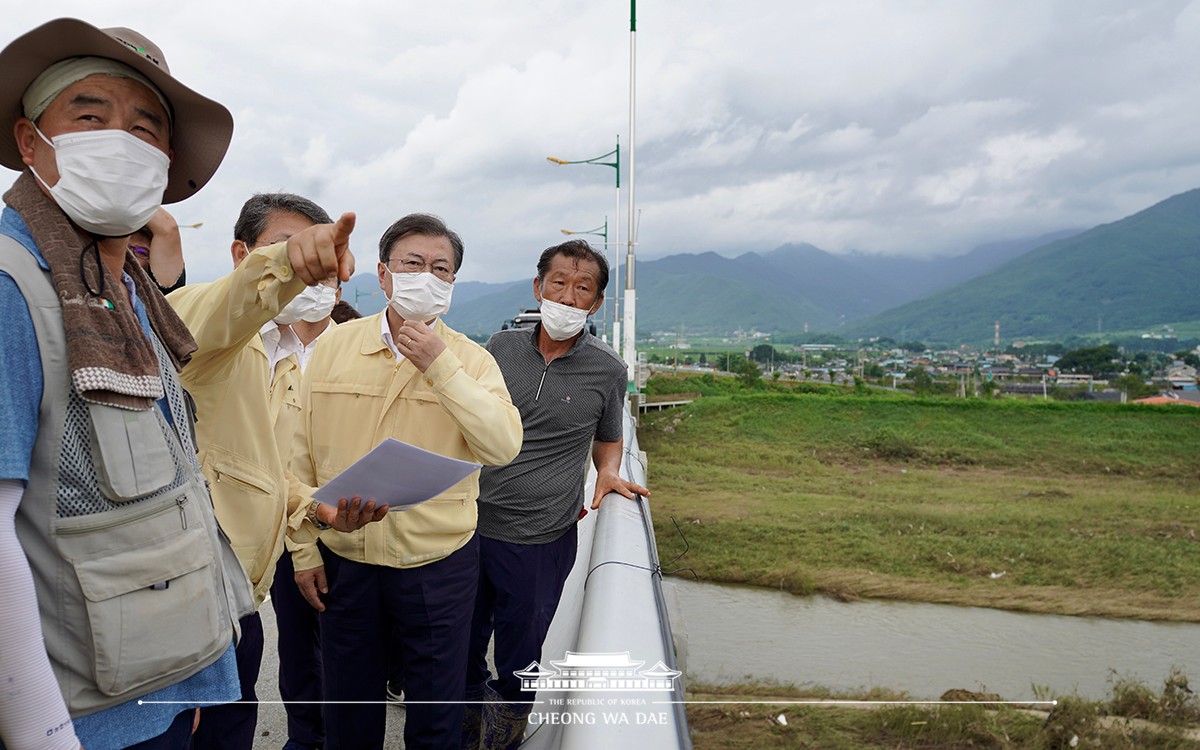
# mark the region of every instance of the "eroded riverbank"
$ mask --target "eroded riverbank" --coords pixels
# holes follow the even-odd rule
[[[879,688],[903,692],[917,699],[935,699],[951,688],[997,693],[1006,700],[1031,701],[1051,695],[1077,695],[1094,701],[1106,697],[1113,677],[1126,677],[1153,685],[1161,682],[1174,667],[1189,675],[1200,675],[1200,624],[1019,613],[987,608],[876,600],[841,602],[825,597],[801,597],[767,589],[666,579],[665,584],[677,646],[684,651],[688,677],[709,684],[763,682],[853,692]]]

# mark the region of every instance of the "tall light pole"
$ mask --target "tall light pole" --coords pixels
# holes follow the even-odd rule
[[[375,291],[365,293],[356,288],[353,289],[354,297],[354,305],[357,307],[359,299],[365,297],[372,297],[380,294],[381,290],[376,289]]]
[[[610,295],[607,285],[604,291],[604,299],[601,316],[602,320],[601,330],[603,340],[608,343],[608,310],[615,305],[616,293]],[[559,230],[565,235],[590,235],[603,237],[606,256],[609,242],[607,217],[605,217],[604,223],[595,229],[583,231]],[[609,280],[616,290],[616,274],[614,270],[609,276]]]
[[[620,159],[619,136],[617,136],[616,146],[613,150],[601,155],[586,160],[565,160],[550,156],[546,157],[548,161],[558,165],[588,164],[611,167],[615,169],[615,218],[613,231],[614,237],[612,244],[613,271],[611,275],[614,279],[612,347],[620,354],[621,339],[619,310],[618,305],[619,298],[615,293],[617,288],[616,281],[619,271],[619,253],[618,244],[620,217]],[[605,245],[607,254],[609,242],[606,235]],[[602,161],[611,157],[613,161]]]
[[[629,382],[636,387],[636,368],[637,362],[636,339],[636,293],[634,267],[636,235],[634,176],[635,155],[636,91],[636,0],[631,0],[630,37],[630,95],[629,118],[629,208],[627,221],[628,231],[628,241],[626,261],[626,281],[624,303],[624,341],[621,351],[627,365]]]

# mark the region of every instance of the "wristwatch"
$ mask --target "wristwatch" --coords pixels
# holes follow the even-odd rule
[[[310,504],[306,515],[308,520],[320,531],[331,529],[332,526],[320,520],[317,515],[318,502],[315,501]]]

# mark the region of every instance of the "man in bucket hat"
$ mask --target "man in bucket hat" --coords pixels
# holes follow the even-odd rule
[[[254,609],[247,577],[217,525],[193,445],[191,409],[176,376],[196,347],[190,334],[128,251],[126,238],[166,203],[190,197],[210,179],[222,160],[232,133],[232,119],[225,107],[188,89],[172,77],[159,48],[129,28],[102,30],[75,19],[59,19],[25,33],[0,53],[0,164],[22,172],[5,197],[0,223],[0,489],[0,566],[6,573],[6,602],[0,609],[0,739],[9,750],[28,748],[187,748],[197,707],[240,697],[233,646],[237,620]],[[282,305],[292,276],[294,292],[337,271],[347,279],[354,261],[330,224],[291,237],[261,304]],[[349,508],[334,523],[350,527]]]

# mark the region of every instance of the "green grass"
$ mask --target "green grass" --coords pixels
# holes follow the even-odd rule
[[[1200,621],[1200,409],[1009,401],[889,399],[764,393],[703,398],[686,408],[646,415],[639,428],[639,442],[648,455],[660,558],[672,559],[681,545],[669,519],[677,518],[692,548],[684,563],[704,579],[765,585],[803,593],[818,591],[846,597],[872,596],[1074,614],[1094,614]]]
[[[748,393],[746,387],[735,377],[726,375],[658,372],[647,383],[643,393],[649,396],[680,393],[699,393],[706,396],[722,395],[729,396]],[[853,394],[854,390],[850,387],[812,381],[776,379],[764,375],[750,393],[811,394],[839,396]],[[911,393],[880,389],[866,389],[861,395],[873,398],[912,398]]]
[[[1090,702],[1071,696],[1045,696],[1058,702],[1049,712],[999,704],[887,705],[798,705],[796,701],[827,700],[856,701],[902,701],[908,696],[877,691],[865,694],[835,695],[823,690],[801,690],[793,687],[761,684],[724,686],[693,684],[688,687],[688,718],[695,750],[723,750],[735,748],[921,748],[925,750],[948,750],[960,748],[1035,749],[1054,750],[1071,747],[1073,737],[1078,747],[1123,749],[1144,748],[1200,750],[1200,732],[1196,728],[1200,707],[1193,693],[1180,693],[1180,681],[1186,689],[1186,677],[1172,671],[1159,695],[1143,684],[1119,679],[1112,687],[1110,701]],[[987,696],[947,696],[946,700],[998,700]],[[1162,711],[1164,705],[1176,706],[1173,714]]]

